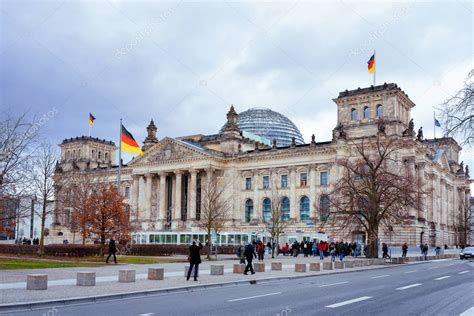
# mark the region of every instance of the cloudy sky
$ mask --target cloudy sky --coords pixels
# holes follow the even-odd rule
[[[158,137],[216,133],[223,124],[230,104],[234,104],[238,112],[257,106],[269,107],[289,117],[300,129],[307,142],[313,132],[319,141],[330,140],[332,130],[336,124],[336,107],[332,100],[340,91],[372,85],[372,78],[367,71],[367,61],[375,48],[377,53],[377,83],[397,82],[417,105],[412,112],[416,128],[424,126],[425,136],[433,137],[433,109],[463,86],[464,79],[473,65],[473,6],[470,1],[398,2],[312,1],[251,2],[211,1],[41,1],[1,0],[0,5],[0,56],[1,108],[17,113],[28,111],[37,117],[55,112],[43,125],[43,135],[56,143],[67,137],[88,135],[88,113],[92,112],[97,119],[91,135],[116,141],[118,137],[119,119],[123,118],[124,124],[140,142],[145,138],[148,122],[152,117],[158,127]],[[473,166],[473,149],[464,149],[462,158]]]

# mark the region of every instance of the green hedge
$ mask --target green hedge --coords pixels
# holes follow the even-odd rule
[[[118,249],[121,254],[143,256],[160,256],[183,255],[189,254],[189,245],[173,245],[151,244],[136,244],[129,247],[119,245]],[[78,257],[97,256],[100,252],[100,245],[94,244],[95,245],[55,244],[48,245],[45,245],[45,255],[52,256],[61,256]],[[5,254],[23,254],[36,255],[38,252],[39,246],[35,245],[24,245],[0,244],[0,253]],[[218,249],[219,254],[236,254],[236,247],[232,246],[220,246]],[[207,255],[208,248],[204,247],[200,254]],[[109,251],[107,245],[105,248],[105,252]]]

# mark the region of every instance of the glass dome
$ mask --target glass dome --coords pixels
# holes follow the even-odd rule
[[[259,136],[267,138],[271,142],[276,139],[277,146],[286,146],[291,145],[292,136],[293,138],[294,136],[296,144],[303,144],[304,142],[303,138],[299,130],[293,122],[285,116],[279,113],[266,108],[257,108],[252,108],[238,114],[237,119],[237,126],[243,131],[249,132]],[[222,133],[224,127],[222,127],[219,133]]]

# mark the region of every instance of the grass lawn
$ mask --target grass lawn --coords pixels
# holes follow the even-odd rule
[[[4,259],[0,258],[0,270],[7,270],[26,269],[30,269],[53,268],[78,267],[86,267],[97,266],[97,264],[84,263],[78,262],[77,263],[69,262],[48,261],[44,260],[38,261],[39,260],[17,259]]]
[[[185,262],[187,262],[186,258],[181,258],[183,259],[178,258],[166,257],[159,257],[137,256],[117,256],[118,263],[125,264],[145,264],[162,263]],[[100,258],[102,257],[87,257],[82,259],[90,262],[105,262],[106,257]],[[108,261],[113,263],[113,257]]]
[[[82,257],[78,258],[64,257],[40,257],[22,256],[18,259],[4,258],[0,258],[0,270],[26,269],[49,268],[80,267],[100,266],[105,264],[106,257]],[[160,257],[136,256],[117,256],[117,260],[119,264],[154,264],[180,262],[187,262],[186,258]],[[109,260],[113,265],[113,257]]]

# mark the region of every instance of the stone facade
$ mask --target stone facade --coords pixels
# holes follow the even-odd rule
[[[469,180],[458,159],[461,148],[452,138],[430,139],[415,138],[410,112],[415,105],[396,84],[386,84],[378,86],[342,92],[334,100],[339,110],[332,141],[316,142],[315,137],[307,144],[297,144],[293,141],[291,145],[283,147],[271,146],[244,137],[235,123],[237,114],[232,106],[227,116],[227,122],[221,134],[212,135],[196,135],[174,138],[156,139],[156,126],[151,121],[143,155],[135,158],[122,168],[121,189],[131,210],[131,219],[138,228],[136,235],[138,242],[178,243],[190,241],[177,237],[158,239],[151,235],[192,234],[204,233],[195,225],[200,216],[202,187],[214,176],[226,183],[225,197],[231,201],[231,216],[222,235],[233,233],[221,242],[227,244],[237,243],[244,239],[236,234],[248,234],[248,238],[268,236],[262,224],[263,213],[268,210],[268,200],[277,190],[288,217],[294,222],[285,232],[280,243],[305,238],[340,238],[363,241],[364,235],[360,228],[352,228],[344,232],[328,229],[322,230],[319,224],[320,215],[317,210],[323,196],[337,181],[340,173],[335,159],[346,156],[354,143],[382,132],[389,137],[406,137],[411,145],[397,153],[406,161],[408,169],[419,178],[421,185],[432,193],[425,198],[423,210],[410,212],[412,220],[410,225],[402,227],[395,226],[390,236],[382,234],[381,239],[396,244],[407,242],[412,246],[427,242],[431,245],[454,245],[460,243],[457,227],[461,212],[465,211],[469,198]],[[62,160],[58,167],[57,180],[77,170],[115,182],[117,177],[117,168],[111,165],[109,160],[114,161],[114,143],[84,137],[65,140],[61,145]],[[57,225],[67,226],[68,220],[63,215],[67,205],[57,206],[56,218]],[[110,159],[101,160],[96,156],[99,150]]]

